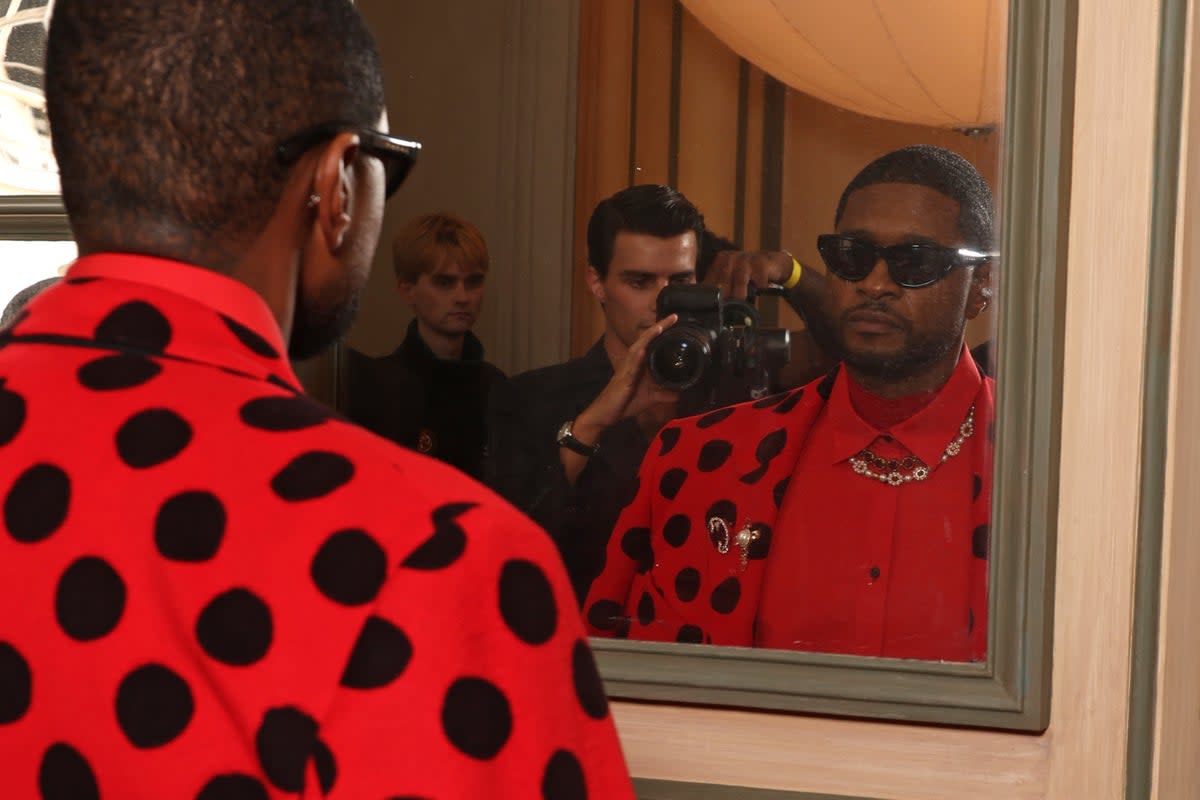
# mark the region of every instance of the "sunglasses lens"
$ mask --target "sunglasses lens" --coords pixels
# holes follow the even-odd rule
[[[818,238],[818,250],[829,269],[837,276],[848,281],[859,281],[869,275],[878,257],[876,249],[872,244],[849,237],[825,235]]]
[[[910,288],[918,288],[932,284],[944,276],[952,264],[950,254],[942,248],[927,245],[915,244],[893,249],[889,254],[889,268],[892,276],[898,285]]]

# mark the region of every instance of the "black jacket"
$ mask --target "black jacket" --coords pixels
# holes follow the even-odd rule
[[[354,422],[401,445],[433,456],[476,478],[481,477],[486,439],[486,413],[488,393],[505,378],[503,371],[483,360],[483,346],[473,334],[467,332],[461,360],[444,360],[436,357],[418,334],[415,319],[409,326],[406,337],[398,348],[386,356],[371,358],[351,349],[347,351],[345,413]]]

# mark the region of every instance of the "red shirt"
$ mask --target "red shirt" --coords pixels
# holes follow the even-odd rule
[[[987,438],[992,391],[965,350],[949,380],[935,396],[898,404],[920,409],[888,428],[880,429],[862,419],[853,400],[878,420],[872,400],[842,371],[800,454],[782,506],[764,577],[756,630],[757,646],[863,655],[960,661],[984,659],[986,652],[986,524],[989,509],[991,448]],[[928,479],[894,486],[854,472],[848,460],[867,448],[882,458],[899,460],[912,454],[931,467]],[[941,461],[948,445],[960,437],[960,428],[974,408],[974,433],[963,440],[958,454]]]
[[[456,471],[355,428],[305,397],[285,357],[284,341],[265,303],[244,285],[203,269],[147,257],[106,254],[79,259],[62,283],[38,297],[0,341],[0,759],[6,797],[214,798],[221,797],[633,797],[630,780],[568,583],[551,541],[513,508]]]

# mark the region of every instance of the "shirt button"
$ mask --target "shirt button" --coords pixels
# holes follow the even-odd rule
[[[879,579],[881,572],[879,566],[872,566],[869,571],[869,575],[872,580]]]

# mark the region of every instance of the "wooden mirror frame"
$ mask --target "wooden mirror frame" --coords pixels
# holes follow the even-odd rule
[[[1003,133],[998,394],[990,585],[989,660],[983,664],[956,664],[743,648],[601,640],[592,641],[609,694],[614,698],[803,712],[1033,731],[1043,731],[1049,723],[1053,587],[1057,496],[1070,153],[1073,116],[1075,1],[1010,0],[1006,116]]]

